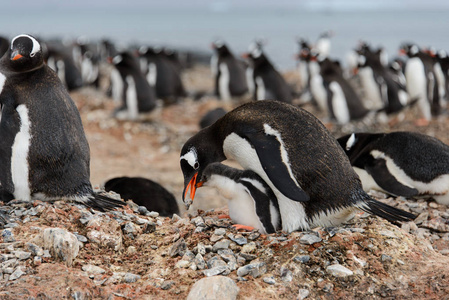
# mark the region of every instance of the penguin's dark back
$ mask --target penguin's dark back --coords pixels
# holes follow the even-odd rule
[[[393,132],[386,135],[371,146],[371,150],[378,150],[393,158],[398,165],[408,174],[413,174],[420,176],[415,178],[424,182],[429,182],[437,176],[449,173],[449,146],[437,139],[429,136],[413,132]]]
[[[38,70],[18,75],[13,84],[17,99],[28,99],[26,104],[31,125],[30,133],[32,137],[29,152],[30,176],[32,184],[32,193],[42,190],[53,196],[70,194],[70,191],[76,192],[92,190],[89,180],[89,164],[90,156],[89,147],[78,110],[71,98],[54,71],[47,66],[44,66]],[[53,178],[58,178],[57,182]]]
[[[305,110],[277,101],[270,101],[266,100],[247,103],[235,109],[219,120],[209,128],[219,131],[224,139],[229,132],[236,131],[243,135],[245,131],[256,131],[264,132],[263,124],[267,124],[272,128],[280,133],[288,154],[293,173],[301,186],[311,199],[320,197],[320,201],[308,201],[306,210],[313,210],[315,205],[337,208],[339,198],[346,200],[351,197],[354,190],[361,189],[361,183],[349,162],[348,158],[336,140],[318,119]]]

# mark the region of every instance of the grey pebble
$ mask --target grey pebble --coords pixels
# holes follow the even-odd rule
[[[276,282],[273,276],[268,276],[270,277],[264,277],[263,280],[265,283],[272,285],[276,283]]]
[[[295,262],[306,263],[310,261],[310,256],[308,255],[304,255],[300,256],[295,256],[293,259]]]
[[[312,234],[306,234],[301,237],[299,241],[302,244],[311,245],[315,243],[321,242],[322,240],[322,238],[316,235]]]
[[[259,277],[264,274],[265,274],[267,270],[266,263],[262,262],[258,262],[256,263],[252,263],[239,268],[237,271],[237,275],[243,277],[247,275],[251,275],[255,278]]]
[[[4,242],[8,243],[10,242],[14,242],[15,240],[13,232],[9,229],[4,229],[1,234]]]
[[[124,281],[127,283],[133,283],[140,279],[141,277],[142,276],[130,273],[126,273],[124,276]]]
[[[220,275],[218,274],[223,274],[227,271],[229,271],[228,267],[226,266],[218,266],[211,269],[209,269],[203,270],[203,274],[208,277],[213,276]]]
[[[225,240],[221,240],[217,242],[213,245],[213,247],[212,251],[215,252],[216,252],[221,249],[225,249],[229,248],[231,241],[226,239]]]

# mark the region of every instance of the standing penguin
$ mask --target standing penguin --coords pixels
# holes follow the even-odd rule
[[[364,192],[359,179],[343,150],[322,123],[308,112],[285,103],[267,100],[247,103],[231,111],[212,125],[200,131],[186,142],[181,151],[180,162],[185,184],[183,200],[187,201],[186,196],[190,188],[192,201],[197,187],[201,186],[201,179],[206,168],[209,164],[227,159],[234,159],[245,169],[254,171],[267,183],[277,197],[282,223],[282,229],[289,232],[300,229],[305,230],[317,226],[335,226],[351,218],[357,208],[375,214],[392,221],[412,219],[413,215],[386,205],[373,199]]]
[[[243,95],[248,92],[248,87],[246,75],[246,66],[244,62],[236,58],[226,45],[222,40],[214,41],[211,46],[214,51],[214,53],[211,59],[211,69],[212,73],[215,78],[215,89],[214,93],[224,101],[230,101],[232,97],[238,97]]]
[[[391,70],[384,65],[381,60],[382,55],[385,51],[381,48],[375,51],[374,51],[366,44],[357,51],[359,52],[358,74],[361,80],[361,84],[367,99],[374,103],[370,108],[380,111],[380,110],[384,111],[388,114],[392,113],[396,113],[400,111],[409,104],[409,97],[404,86],[394,79],[394,75]]]
[[[250,60],[250,66],[252,69],[252,77],[254,88],[254,99],[256,100],[275,99],[282,102],[291,103],[293,99],[293,91],[279,72],[274,67],[263,52],[262,45],[260,42],[250,44],[249,51],[245,56]]]
[[[331,118],[335,120],[342,125],[347,123],[352,120],[362,119],[364,117],[368,114],[369,110],[365,108],[363,103],[355,91],[346,79],[344,78],[342,69],[338,61],[333,61],[327,58],[319,62],[320,66],[320,73],[323,80],[323,84],[326,91],[328,109]]]
[[[394,132],[377,134],[363,133],[355,133],[341,137],[337,140],[348,156],[352,165],[362,180],[363,187],[367,192],[371,189],[380,190],[392,195],[410,197],[421,195],[431,196],[439,203],[449,205],[449,146],[437,139],[429,136],[413,132]]]
[[[421,114],[421,118],[417,122],[418,125],[427,125],[432,117],[432,111],[431,98],[429,98],[429,92],[434,91],[435,81],[432,64],[425,53],[422,52],[416,44],[403,44],[400,49],[400,53],[408,56],[408,60],[406,62],[404,70],[404,74],[406,78],[407,90],[411,98],[417,98],[417,104]]]
[[[181,70],[178,63],[176,63],[173,59],[168,57],[162,48],[153,48],[144,46],[139,48],[139,58],[142,72],[145,74],[148,82],[155,90],[157,98],[163,99],[166,104],[170,104],[176,102],[179,98],[187,96],[181,79]]]
[[[241,170],[230,167],[220,163],[211,163],[205,169],[200,180],[203,186],[213,187],[219,190],[224,197],[228,199],[229,216],[235,222],[239,224],[234,227],[250,229],[256,228],[262,233],[273,233],[282,228],[278,202],[276,197],[271,189],[258,174],[250,170]]]
[[[61,199],[76,201],[101,210],[109,209],[123,204],[123,202],[111,199],[94,193],[89,178],[89,166],[90,158],[89,147],[77,108],[55,73],[44,63],[41,45],[33,36],[22,34],[12,39],[10,48],[0,61],[0,103],[3,107],[0,125],[0,171],[0,182],[2,187],[17,199],[28,201],[34,199],[44,200]]]
[[[153,110],[156,106],[156,100],[155,91],[148,82],[141,71],[136,57],[135,57],[130,53],[125,51],[120,53],[113,57],[110,61],[120,73],[122,81],[122,103],[120,107],[115,110],[114,114],[117,118],[122,119],[137,120],[140,113],[147,113]]]
[[[9,47],[9,43],[8,39],[5,38],[0,36],[0,58],[6,53]]]

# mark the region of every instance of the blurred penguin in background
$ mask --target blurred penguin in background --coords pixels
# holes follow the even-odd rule
[[[224,101],[229,101],[234,97],[239,97],[245,95],[248,91],[248,87],[246,73],[246,64],[242,61],[236,58],[230,50],[223,40],[217,40],[212,43],[211,47],[215,51],[211,59],[211,70],[214,77],[214,94]]]

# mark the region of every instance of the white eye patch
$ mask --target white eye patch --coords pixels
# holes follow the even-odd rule
[[[186,160],[192,168],[195,168],[195,164],[199,163],[198,162],[198,159],[196,150],[193,146],[192,148],[190,148],[188,152],[182,156],[181,155],[180,160]]]
[[[14,42],[17,38],[24,37],[28,38],[32,41],[33,45],[33,47],[30,53],[31,58],[32,57],[38,52],[41,50],[41,47],[39,43],[36,39],[31,36],[24,34],[20,35],[19,35],[14,38],[11,43],[11,49],[13,48]]]
[[[112,61],[114,65],[115,64],[119,64],[123,59],[124,58],[120,55],[118,55],[114,57]]]

